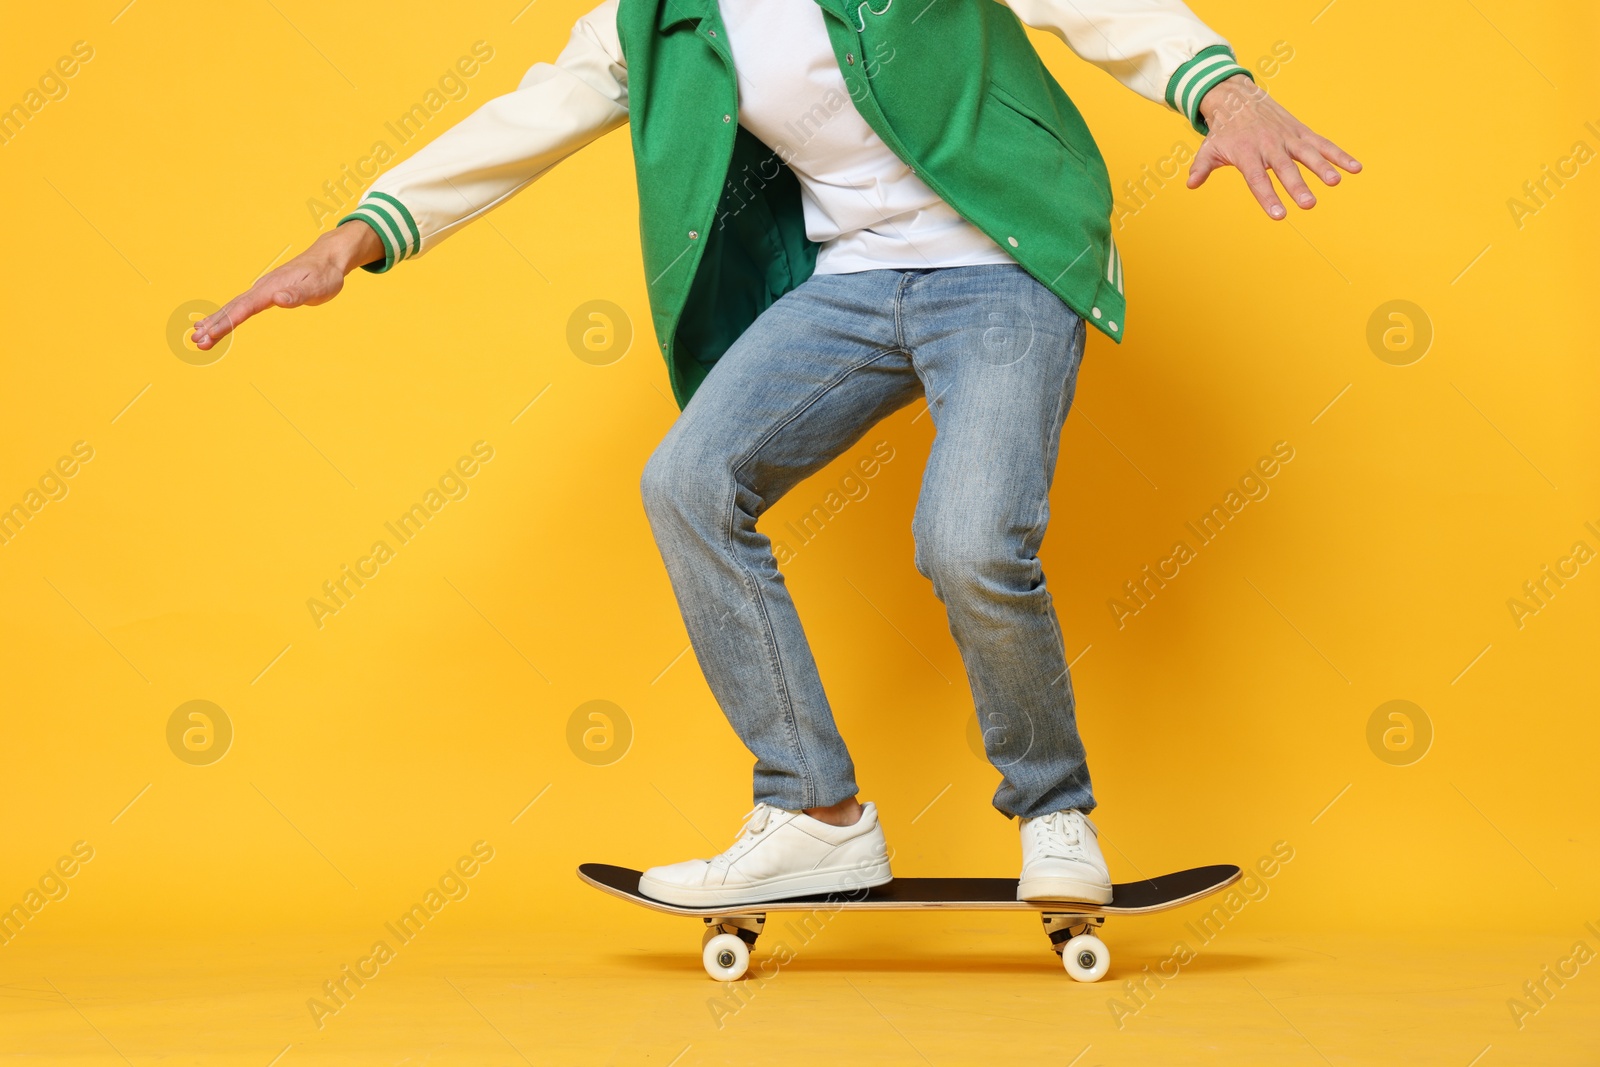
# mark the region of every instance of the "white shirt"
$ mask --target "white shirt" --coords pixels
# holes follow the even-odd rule
[[[958,214],[908,168],[861,117],[852,100],[826,30],[825,15],[815,0],[719,0],[719,7],[738,76],[739,123],[776,152],[800,180],[807,238],[819,243],[816,274],[841,274],[881,268],[921,268],[1015,262],[1002,248]]]

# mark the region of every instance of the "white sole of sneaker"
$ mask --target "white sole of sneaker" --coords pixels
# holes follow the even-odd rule
[[[1073,879],[1059,878],[1036,878],[1019,882],[1018,899],[1032,901],[1043,900],[1098,904],[1109,904],[1112,899],[1112,888],[1108,885],[1099,885]]]
[[[831,893],[853,893],[888,883],[893,877],[887,861],[869,866],[809,871],[765,880],[759,883],[734,887],[719,886],[699,887],[672,885],[641,876],[639,886],[640,893],[669,904],[687,907],[718,907],[756,904],[795,897],[821,895]]]

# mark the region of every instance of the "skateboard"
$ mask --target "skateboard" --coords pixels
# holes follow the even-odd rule
[[[767,913],[906,910],[973,911],[1036,911],[1069,976],[1081,982],[1095,982],[1105,975],[1110,965],[1110,951],[1097,934],[1107,917],[1153,913],[1184,905],[1224,889],[1242,878],[1239,866],[1213,865],[1166,874],[1153,879],[1113,885],[1113,901],[1103,905],[1062,901],[1026,901],[1016,899],[1018,881],[1000,878],[899,878],[879,887],[737,905],[687,908],[657,900],[639,892],[640,871],[606,864],[589,863],[578,866],[578,878],[603,892],[654,911],[703,918],[702,962],[710,978],[727,983],[743,978],[749,968],[750,950],[762,931]]]

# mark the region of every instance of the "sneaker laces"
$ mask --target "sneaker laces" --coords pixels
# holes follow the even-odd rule
[[[771,817],[775,809],[763,802],[757,804],[745,815],[738,839],[726,850],[709,861],[712,867],[724,870],[736,859],[749,849],[767,828]]]
[[[1068,811],[1058,811],[1031,820],[1029,826],[1042,853],[1056,858],[1079,860],[1083,858],[1085,852],[1082,827],[1088,821],[1081,817],[1073,819]]]

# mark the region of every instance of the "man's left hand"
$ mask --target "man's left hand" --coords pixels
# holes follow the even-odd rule
[[[1275,174],[1283,188],[1303,210],[1312,208],[1317,198],[1307,186],[1296,160],[1305,165],[1329,187],[1340,183],[1339,167],[1352,174],[1361,171],[1361,164],[1333,142],[1309,129],[1242,73],[1224,81],[1206,93],[1198,107],[1209,131],[1192,164],[1186,186],[1197,189],[1215,169],[1229,164],[1239,169],[1261,206],[1271,218],[1281,220],[1287,215],[1268,172]]]

